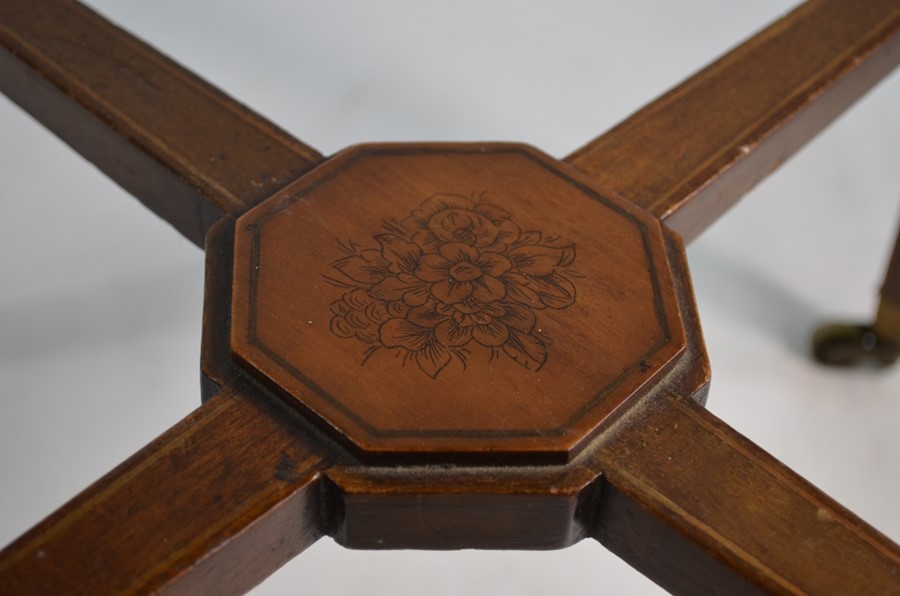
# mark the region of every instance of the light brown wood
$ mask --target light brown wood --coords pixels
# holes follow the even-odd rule
[[[735,203],[740,197],[784,162],[803,145],[900,63],[900,5],[894,0],[812,0],[775,23],[565,159],[611,189],[657,215],[689,243]]]
[[[238,214],[265,198],[321,161],[321,155],[183,68],[77,2],[65,0],[5,0],[0,6],[0,90],[195,243],[201,246],[207,229],[223,214]]]

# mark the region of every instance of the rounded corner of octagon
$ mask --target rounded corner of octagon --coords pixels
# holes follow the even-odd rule
[[[361,455],[377,460],[567,462],[613,411],[658,379],[687,345],[680,310],[685,302],[677,295],[660,222],[623,199],[609,195],[577,171],[528,146],[515,144],[358,145],[341,153],[241,217],[236,228],[231,342],[234,358]]]

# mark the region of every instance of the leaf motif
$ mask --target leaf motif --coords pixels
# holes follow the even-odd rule
[[[386,276],[390,274],[387,268],[387,264],[383,260],[379,252],[372,250],[366,250],[359,254],[350,256],[340,259],[334,263],[334,267],[350,279],[360,284],[363,284],[368,287],[377,283]]]
[[[561,248],[563,253],[560,259],[559,266],[564,267],[571,265],[574,261],[576,256],[576,251],[575,244],[571,244]]]
[[[536,317],[532,310],[518,304],[504,303],[505,313],[501,320],[508,326],[516,330],[526,334],[530,333],[536,324]]]
[[[575,286],[569,279],[557,274],[543,276],[529,279],[529,287],[536,292],[539,297],[541,302],[547,307],[555,309],[563,309],[572,305],[575,301]]]
[[[388,348],[403,348],[410,351],[415,352],[422,350],[428,345],[432,338],[432,333],[430,329],[426,329],[408,321],[401,319],[389,319],[379,328],[379,336],[382,344]]]
[[[545,363],[547,359],[547,346],[545,342],[539,338],[531,334],[525,334],[510,328],[509,338],[503,346],[503,350],[509,357],[527,369],[533,371],[538,371]]]
[[[420,369],[434,379],[451,361],[451,354],[447,349],[435,342],[431,342],[422,350],[416,353],[415,358]]]
[[[417,262],[421,255],[421,249],[417,246],[395,235],[389,234],[383,234],[375,237],[381,246],[381,254],[384,259],[390,263],[397,264],[400,270],[406,273],[411,273],[415,270]]]
[[[574,252],[571,246],[562,248],[536,244],[520,246],[510,251],[509,256],[518,271],[533,276],[544,276],[553,273],[557,267],[562,265],[567,259],[570,264],[574,257]]]
[[[474,206],[474,211],[478,212],[486,216],[495,221],[506,219],[509,219],[511,216],[509,212],[495,205],[488,203],[482,203]]]
[[[507,287],[507,299],[535,309],[542,309],[546,307],[537,293],[529,287],[529,280],[524,275],[518,274],[508,274],[503,277]]]
[[[537,231],[528,231],[521,234],[516,245],[528,245],[539,244],[541,240],[542,236],[541,232]]]

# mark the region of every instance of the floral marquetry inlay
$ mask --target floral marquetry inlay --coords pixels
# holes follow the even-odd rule
[[[366,357],[381,349],[396,350],[404,361],[413,360],[423,372],[434,378],[455,358],[465,365],[472,350],[487,351],[491,357],[509,357],[530,371],[538,371],[548,359],[549,338],[539,324],[539,310],[564,309],[575,303],[576,291],[571,268],[576,256],[575,244],[537,230],[522,230],[508,211],[489,201],[485,195],[475,198],[452,194],[434,194],[402,221],[383,221],[382,231],[365,244],[350,241],[341,246],[347,255],[333,263],[336,275],[327,275],[328,280],[345,291],[332,305],[331,331],[342,338],[353,338],[367,345]]]

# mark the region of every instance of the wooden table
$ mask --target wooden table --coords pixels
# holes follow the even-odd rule
[[[723,379],[724,380],[717,380],[716,387],[722,387],[727,382]],[[703,293],[698,290],[698,294],[700,295],[701,305],[703,300],[702,294]],[[706,327],[708,336],[712,332],[708,330],[709,324],[707,323]],[[721,373],[717,373],[717,379],[721,379],[722,377]],[[880,250],[883,252],[884,248],[883,247],[879,248],[876,247],[875,251],[876,250]],[[303,137],[310,140],[313,138],[306,136]],[[735,425],[737,425],[737,421],[735,421],[731,422]],[[694,266],[695,270],[699,267],[695,264]],[[878,274],[877,271],[873,274],[877,277]],[[695,272],[695,276],[700,276],[700,274]],[[713,398],[713,404],[716,401],[715,396]],[[753,438],[755,438],[752,434],[747,431],[749,435],[750,433]],[[244,97],[246,97],[240,94],[238,94],[239,96]],[[723,389],[719,389],[719,391],[723,391]],[[478,134],[473,132],[472,134]],[[759,200],[763,200],[765,199],[761,199]],[[884,241],[882,241],[883,245]],[[731,37],[734,38],[734,36]],[[252,99],[251,102],[252,104]],[[433,136],[435,135],[430,135]],[[471,136],[473,135],[468,135]],[[537,143],[540,144],[542,143]],[[762,188],[761,191],[763,190]],[[715,355],[714,358],[716,357]],[[310,554],[312,553],[307,553]],[[565,554],[567,553],[562,553]]]

